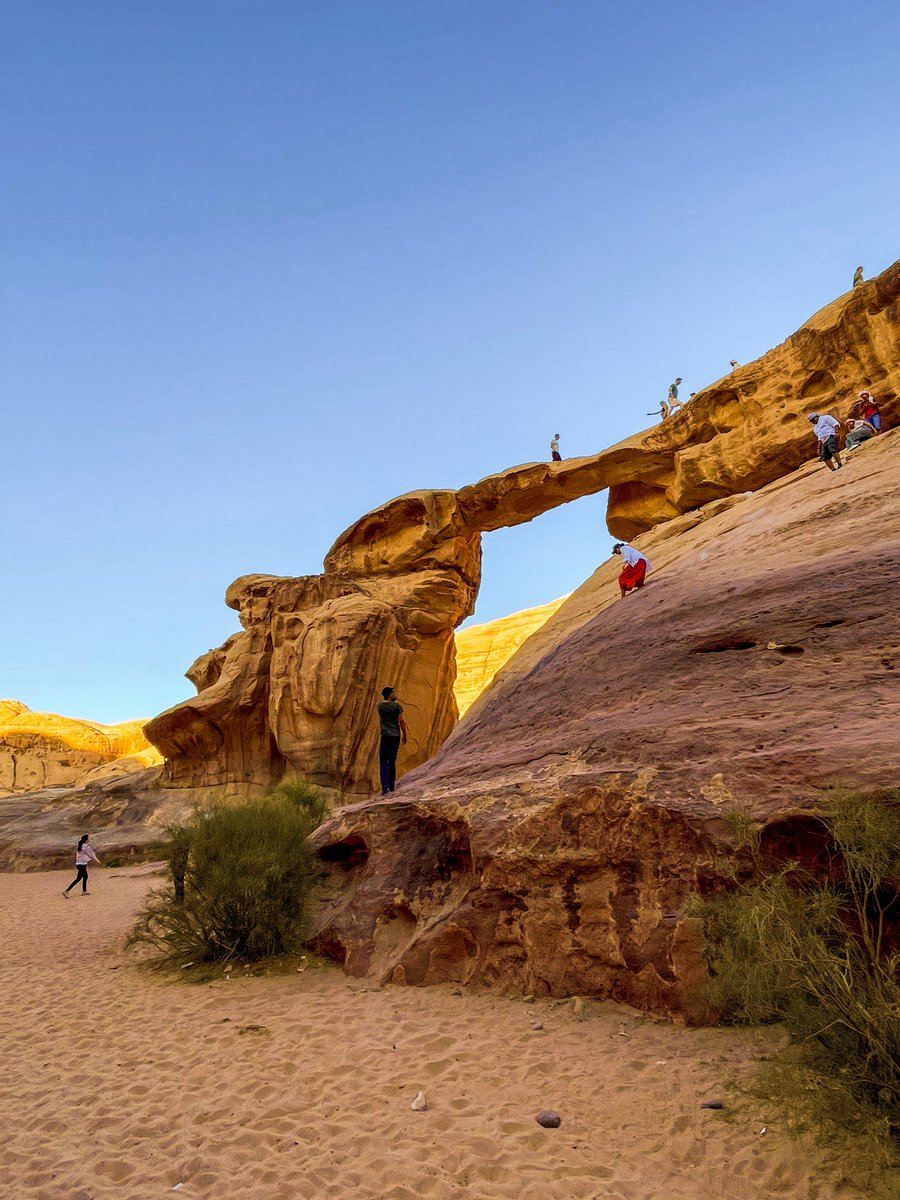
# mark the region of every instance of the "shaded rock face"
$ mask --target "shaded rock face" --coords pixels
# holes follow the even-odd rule
[[[0,700],[0,796],[19,794],[46,787],[62,787],[80,784],[111,769],[120,774],[142,770],[161,761],[161,757],[143,736],[141,722],[129,722],[111,726],[68,718],[50,713],[36,713],[17,700]]]
[[[421,491],[392,500],[360,519],[340,537],[326,558],[323,574],[288,580],[256,574],[237,580],[225,601],[239,612],[244,631],[197,661],[188,673],[198,687],[198,696],[160,715],[146,726],[147,737],[166,756],[165,783],[174,787],[210,787],[244,793],[296,775],[353,798],[377,790],[377,703],[382,685],[395,685],[404,704],[411,737],[397,764],[400,775],[430,759],[450,733],[456,718],[454,629],[473,611],[481,576],[481,533],[522,523],[573,499],[609,488],[608,525],[613,535],[630,538],[710,504],[764,486],[817,454],[806,413],[812,407],[846,417],[862,386],[876,393],[889,426],[900,414],[900,262],[821,311],[781,346],[698,394],[683,411],[660,426],[592,456],[513,468],[458,490]]]
[[[605,564],[523,645],[430,762],[404,777],[396,795],[341,809],[316,835],[329,878],[318,912],[318,942],[352,973],[419,985],[444,981],[556,996],[577,993],[609,996],[692,1021],[705,1020],[704,970],[694,925],[685,914],[686,897],[723,886],[720,863],[735,854],[722,811],[736,805],[764,825],[764,841],[797,853],[785,831],[810,829],[823,790],[838,783],[865,790],[896,786],[900,765],[900,430],[867,442],[836,475],[812,464],[750,496],[727,498],[661,526],[639,541],[655,567],[644,591],[618,600],[618,562]]]

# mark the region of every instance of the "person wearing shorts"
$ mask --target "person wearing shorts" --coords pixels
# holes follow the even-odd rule
[[[819,456],[831,472],[843,468],[841,459],[838,435],[841,423],[835,418],[826,414],[810,413],[807,418],[814,426],[813,431],[819,444]]]

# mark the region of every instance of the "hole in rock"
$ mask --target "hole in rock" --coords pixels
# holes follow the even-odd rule
[[[720,653],[735,650],[739,651],[752,649],[757,645],[756,641],[740,636],[735,636],[728,638],[721,638],[709,641],[693,648],[691,653]]]
[[[831,373],[826,371],[815,371],[807,380],[800,391],[801,398],[805,400],[835,392],[835,380]]]
[[[339,842],[323,847],[319,851],[319,856],[323,861],[337,865],[348,870],[353,869],[365,864],[368,860],[370,851],[362,836],[352,834]]]
[[[829,628],[841,625],[845,623],[845,618],[835,618],[817,623],[816,628]]]
[[[777,647],[778,653],[785,656],[801,655],[805,653],[804,647],[797,645],[785,645]]]

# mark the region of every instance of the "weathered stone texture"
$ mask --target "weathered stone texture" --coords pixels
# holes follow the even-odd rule
[[[145,739],[140,722],[128,722],[110,726],[63,717],[56,714],[32,712],[24,703],[14,700],[0,700],[0,796],[29,792],[36,789],[77,785],[113,764],[119,774],[142,770],[161,761],[161,756]]]
[[[414,984],[448,981],[556,996],[578,993],[610,996],[692,1021],[705,1020],[704,968],[685,903],[690,894],[723,886],[718,861],[734,853],[722,807],[740,806],[765,826],[769,847],[807,837],[823,789],[838,783],[866,789],[896,786],[900,771],[900,429],[866,443],[839,474],[811,464],[751,495],[725,498],[661,526],[638,540],[655,566],[646,589],[618,599],[618,559],[607,563],[525,642],[432,760],[403,779],[396,795],[343,808],[316,835],[330,878],[319,909],[319,944],[355,974]]]

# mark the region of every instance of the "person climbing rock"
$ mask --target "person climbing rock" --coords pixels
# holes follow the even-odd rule
[[[618,578],[622,599],[630,590],[644,588],[646,575],[651,569],[650,562],[644,554],[628,543],[619,542],[614,545],[613,553],[620,556],[626,564]]]
[[[408,737],[407,727],[402,715],[403,711],[393,687],[387,686],[382,689],[382,699],[377,706],[380,722],[379,766],[382,795],[386,795],[395,791],[396,773],[396,762],[400,745],[406,742]]]
[[[670,414],[670,409],[667,401],[662,401],[659,409],[647,413],[647,415],[660,417],[661,421],[665,421]]]
[[[557,462],[562,461],[561,455],[559,451],[559,440],[560,436],[557,432],[550,441],[550,446],[552,461]]]
[[[840,427],[840,422],[830,415],[815,413],[808,414],[808,419],[814,426],[813,431],[819,443],[819,457],[831,471],[840,470],[843,465],[841,460],[838,434]]]
[[[876,432],[881,432],[882,426],[882,418],[878,406],[870,392],[863,391],[859,393],[859,399],[856,407],[858,413],[862,420],[870,424]]]
[[[678,386],[683,382],[679,376],[669,387],[667,401],[669,409],[669,415],[674,414],[675,411],[683,407],[683,403],[678,399]]]
[[[863,272],[863,266],[861,265],[857,267],[853,277],[853,283],[852,285],[854,288],[860,285],[864,281]]]

